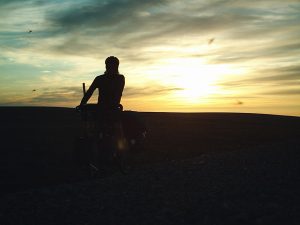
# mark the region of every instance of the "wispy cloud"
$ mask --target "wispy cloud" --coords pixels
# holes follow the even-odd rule
[[[142,95],[144,97],[155,96],[159,96],[169,94],[178,91],[183,90],[183,88],[173,87],[167,87],[159,85],[155,85],[157,86],[139,87],[127,87],[125,88],[123,96],[126,98],[139,97],[139,99]]]
[[[46,102],[51,105],[51,104],[62,105],[69,105],[69,103],[75,103],[73,104],[79,103],[83,95],[82,89],[77,86],[66,86],[68,87],[53,88],[49,88],[33,89],[35,93],[30,96],[31,97],[23,98],[19,100],[14,100],[1,103],[1,105],[40,105]],[[125,88],[123,95],[123,99],[138,99],[142,97],[147,98],[162,96],[181,90],[183,90],[182,88],[170,87],[163,86],[159,85],[154,85],[152,84],[146,87],[132,87],[130,86]],[[98,94],[95,90],[94,97]]]
[[[82,90],[78,87],[60,87],[62,88],[52,89],[40,89],[36,96],[32,97],[29,101],[33,103],[33,104],[46,102],[53,103],[63,103],[67,104],[70,102],[75,102],[75,101],[79,102],[82,96]]]
[[[210,62],[217,63],[233,63],[265,57],[269,55],[298,54],[299,45],[297,27],[299,16],[296,9],[292,7],[283,8],[286,4],[281,4],[279,0],[274,3],[282,5],[281,10],[274,11],[270,1],[260,1],[255,4],[244,1],[212,1],[208,2],[200,0],[195,2],[191,0],[184,3],[180,1],[160,0],[148,1],[128,0],[118,1],[114,0],[105,2],[88,0],[84,1],[60,3],[53,1],[27,1],[23,8],[40,9],[39,15],[40,21],[27,21],[26,28],[18,32],[27,31],[31,26],[36,27],[29,40],[22,39],[24,43],[45,52],[53,54],[76,55],[86,56],[99,58],[112,52],[126,55],[136,55],[133,60],[142,62],[145,58],[155,60],[155,55],[149,53],[149,47],[160,45],[187,45],[191,38],[198,41],[200,45],[206,44],[208,38],[216,37],[225,46],[214,52]],[[288,43],[283,43],[279,46],[271,40],[272,36],[281,33],[285,38],[287,31],[289,31]],[[0,4],[14,6],[18,9],[19,3],[23,5],[24,1],[4,1]],[[252,45],[245,44],[241,41],[251,38]],[[263,40],[270,41],[264,46],[257,47]],[[11,37],[19,38],[21,33],[12,33]],[[289,1],[289,5],[297,4],[297,1]],[[14,11],[7,17],[13,19]],[[17,20],[15,24],[23,22]]]
[[[268,95],[278,95],[282,96],[287,95],[296,95],[300,96],[300,89],[281,89],[283,88],[276,90],[273,91],[263,92],[263,94]]]
[[[276,96],[300,96],[300,66],[289,66],[287,67],[283,67],[267,69],[255,71],[255,76],[249,76],[252,78],[246,78],[238,80],[229,81],[218,83],[222,88],[226,90],[238,90],[242,91],[246,89],[250,95],[250,93],[257,96],[260,95],[260,97],[273,95]],[[251,91],[248,89],[251,88]]]
[[[300,80],[300,66],[296,65],[291,65],[293,66],[279,67],[274,67],[269,69],[265,69],[257,70],[255,71],[256,75],[257,76],[251,77],[253,78],[242,79],[234,81],[230,81],[222,83],[220,83],[221,85],[228,86],[244,85],[249,84],[261,82],[267,82],[265,83],[275,82],[279,83],[284,82],[295,82],[296,85]]]

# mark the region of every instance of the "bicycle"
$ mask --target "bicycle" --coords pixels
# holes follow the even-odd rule
[[[124,174],[129,172],[130,167],[128,161],[129,152],[135,152],[141,149],[142,144],[144,141],[146,136],[147,130],[144,124],[140,119],[137,112],[129,111],[123,111],[123,107],[120,103],[115,109],[106,110],[102,110],[98,104],[87,104],[81,107],[76,107],[76,111],[80,113],[82,122],[82,135],[77,140],[75,146],[75,160],[77,165],[84,168],[88,168],[90,175],[97,174],[101,169],[105,169],[108,165],[116,165],[120,172]],[[83,83],[83,91],[85,94],[85,86]]]
[[[129,166],[126,159],[128,152],[130,146],[125,136],[121,116],[123,109],[121,104],[117,109],[100,112],[98,104],[87,104],[75,110],[80,113],[83,124],[83,133],[79,139],[79,156],[77,152],[77,161],[84,166],[88,166],[91,174],[96,174],[111,165],[116,165],[120,172],[124,174],[128,172]]]

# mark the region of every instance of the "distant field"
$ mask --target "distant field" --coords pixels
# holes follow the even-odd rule
[[[147,125],[148,132],[143,151],[132,156],[131,161],[136,167],[178,159],[190,158],[207,154],[213,154],[231,151],[231,152],[262,145],[299,139],[300,129],[300,118],[296,117],[253,114],[223,113],[139,113]],[[73,109],[65,108],[31,107],[0,107],[0,118],[1,125],[0,134],[1,139],[0,162],[0,173],[4,191],[21,190],[25,188],[49,185],[64,182],[70,182],[77,179],[73,172],[72,161],[72,154],[76,137],[80,136],[81,131],[80,127],[81,123],[79,115]]]

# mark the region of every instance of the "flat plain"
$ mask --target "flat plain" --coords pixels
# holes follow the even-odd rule
[[[1,185],[0,208],[0,224],[148,224],[300,224],[300,184],[299,180],[300,164],[300,117],[236,113],[139,113],[147,128],[147,137],[141,150],[130,155],[131,172],[125,175],[115,171],[93,179],[77,173],[72,155],[76,144],[76,138],[82,134],[80,117],[74,109],[64,108],[30,107],[1,107],[0,111],[1,137],[0,163]]]

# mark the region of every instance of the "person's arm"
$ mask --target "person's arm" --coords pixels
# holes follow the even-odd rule
[[[122,75],[120,75],[121,79],[120,78],[120,82],[118,82],[118,86],[117,91],[115,97],[115,101],[119,103],[120,103],[122,95],[125,85],[125,77]]]
[[[83,97],[81,101],[80,105],[83,105],[87,103],[90,98],[97,87],[97,77],[96,77],[87,91]]]
[[[122,95],[125,85],[125,78],[122,74],[121,85],[121,95]]]

